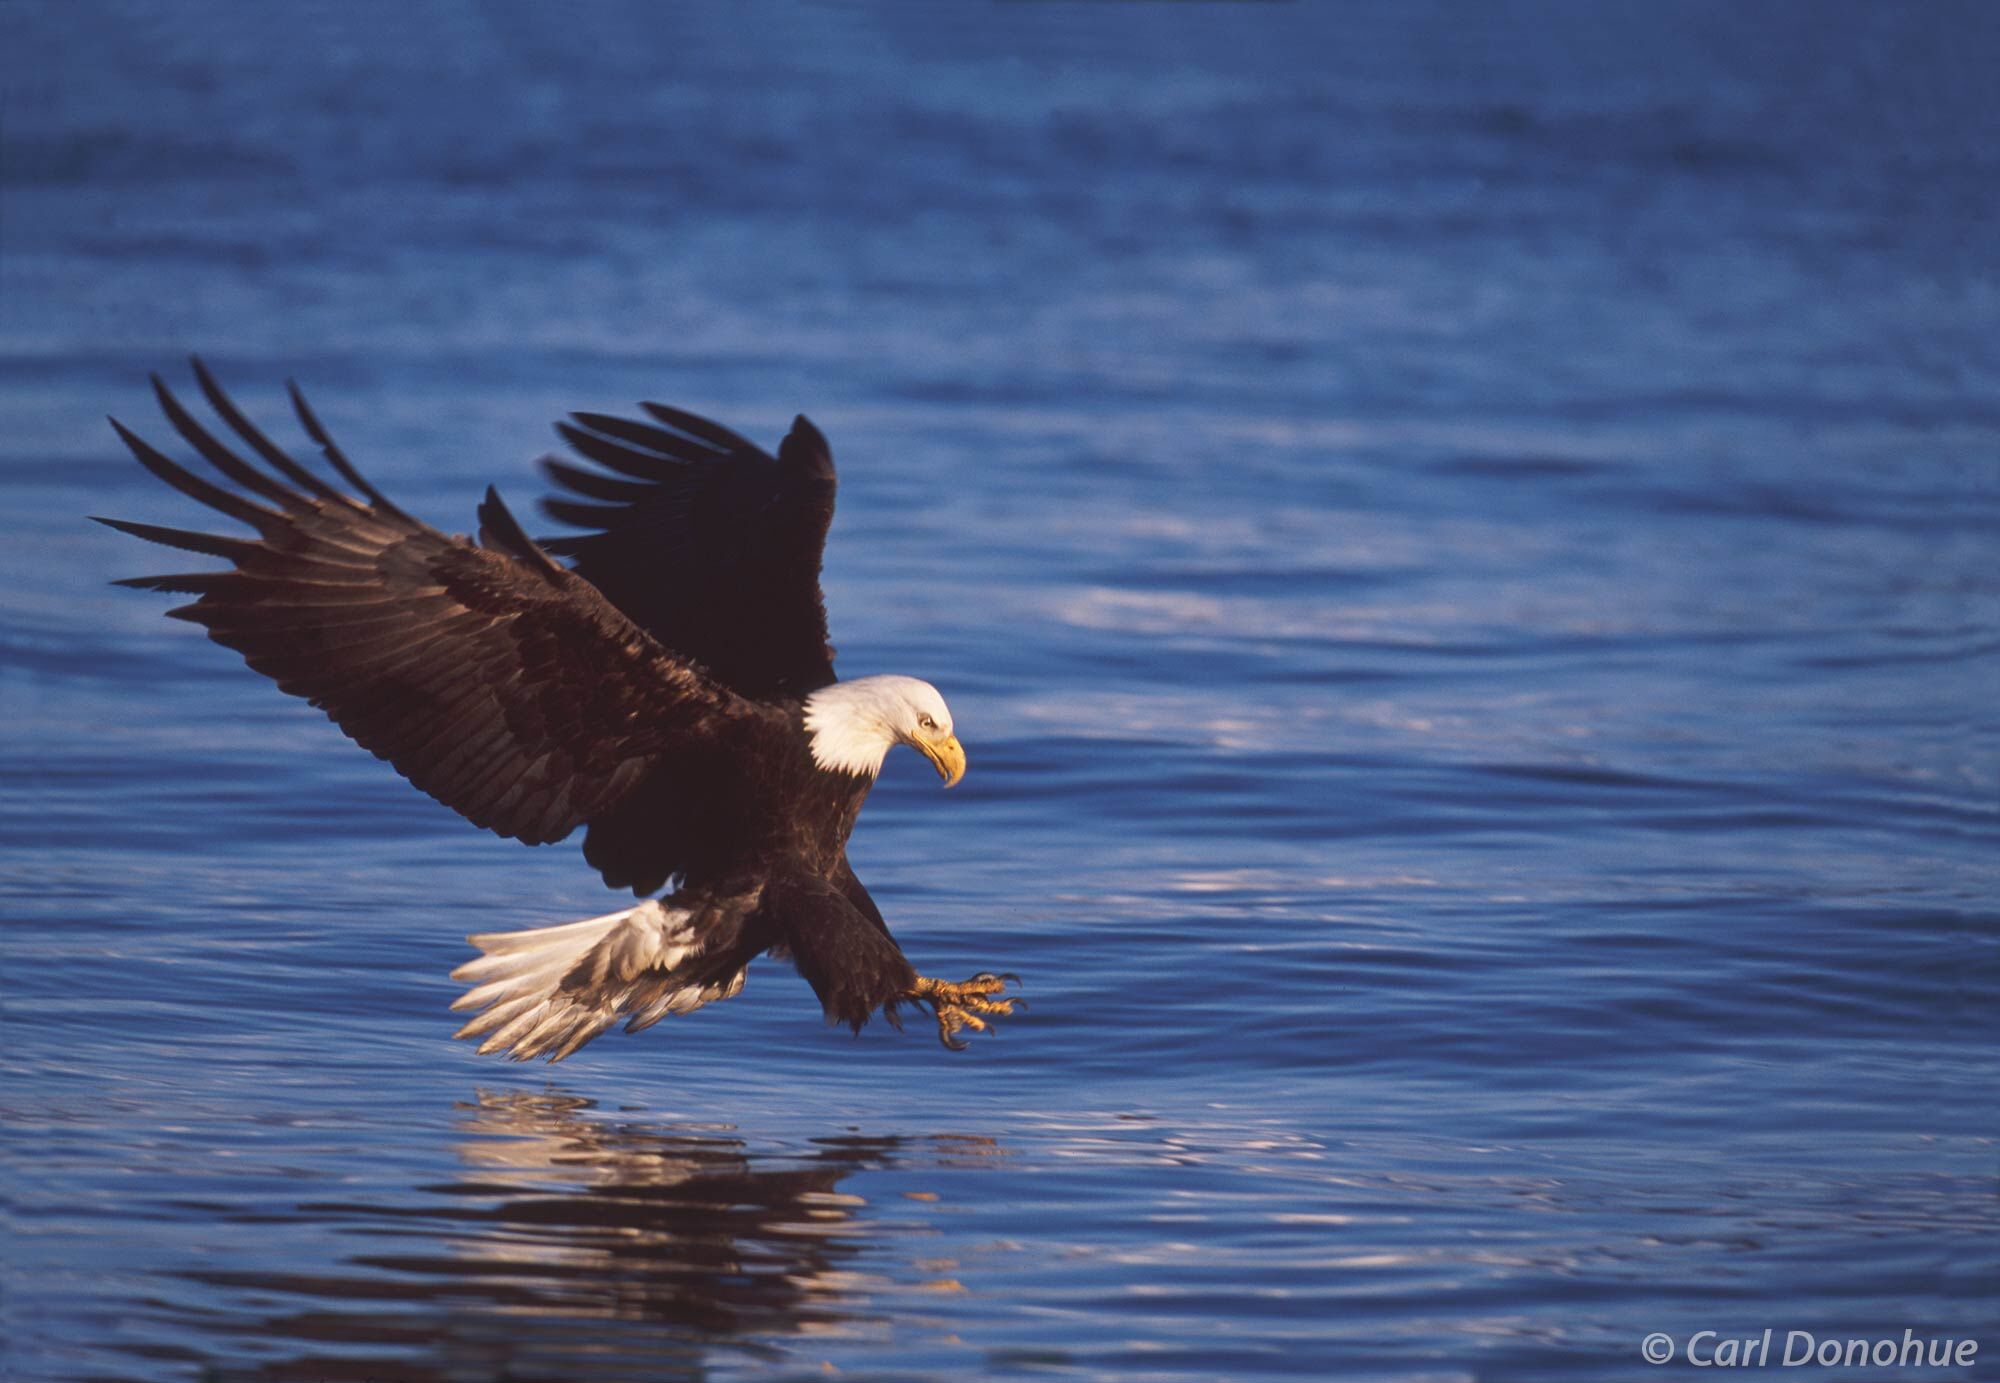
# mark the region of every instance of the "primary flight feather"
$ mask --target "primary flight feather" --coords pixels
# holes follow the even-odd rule
[[[582,412],[556,427],[585,467],[550,457],[544,470],[570,497],[543,501],[549,515],[585,532],[536,544],[490,488],[478,509],[478,539],[445,535],[398,509],[362,477],[292,386],[294,412],[345,490],[282,450],[231,401],[198,359],[195,380],[232,444],[197,420],[156,375],[153,388],[169,424],[224,484],[184,467],[112,419],[119,437],[157,478],[251,531],[232,537],[104,518],[98,521],[155,543],[226,560],[229,569],[129,579],[118,584],[198,596],[169,614],[196,623],[287,692],[309,699],[356,741],[473,823],[531,845],[557,841],[584,825],[584,856],[611,887],[665,896],[579,923],[471,938],[484,954],[453,973],[474,986],[453,1006],[476,1011],[458,1034],[518,1058],[563,1058],[622,1018],[630,1031],[739,992],[748,962],[767,949],[788,951],[830,1018],[856,1027],[905,1003],[929,1006],[947,1047],[1011,1009],[1000,975],[951,984],[917,974],[846,860],[846,841],[889,748],[904,743],[924,753],[950,787],[966,767],[948,707],[930,684],[906,676],[836,680],[818,574],[838,483],[825,438],[800,416],[774,456],[710,421],[661,404],[642,404],[650,423]]]

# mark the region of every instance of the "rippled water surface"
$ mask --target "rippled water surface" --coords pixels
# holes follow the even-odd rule
[[[476,4],[233,7],[110,3],[7,6],[0,251],[0,548],[8,1376],[26,1379],[555,1380],[762,1376],[1595,1380],[1643,1376],[1646,1333],[1980,1336],[1973,1376],[2000,1376],[1995,1054],[2000,1032],[2000,104],[1989,6],[1580,6],[1535,13],[1269,5],[675,6]],[[608,899],[570,845],[532,852],[469,829],[116,578],[162,561],[83,515],[187,523],[192,510],[119,453],[105,411],[161,436],[144,381],[197,348],[274,431],[294,374],[354,457],[417,514],[459,531],[488,480],[527,511],[551,418],[661,397],[774,441],[801,408],[831,436],[844,479],[826,580],[843,671],[926,675],[950,696],[973,768],[949,796],[913,756],[894,756],[855,839],[856,865],[925,972],[1020,971],[1032,1009],[956,1057],[918,1031],[830,1032],[787,965],[763,962],[740,998],[548,1067],[499,1064],[448,1040],[466,933],[590,916]]]

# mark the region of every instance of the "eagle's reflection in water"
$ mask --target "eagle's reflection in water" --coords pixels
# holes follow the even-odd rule
[[[205,1378],[222,1380],[638,1379],[696,1377],[759,1356],[815,1367],[809,1336],[883,1332],[887,1322],[866,1312],[867,1294],[894,1285],[857,1268],[871,1237],[897,1232],[893,1220],[859,1220],[863,1199],[836,1189],[848,1174],[917,1160],[935,1166],[982,1160],[996,1152],[984,1139],[944,1139],[937,1147],[909,1150],[892,1138],[817,1138],[791,1155],[755,1153],[725,1129],[622,1121],[593,1109],[590,1101],[554,1095],[482,1094],[463,1111],[462,1177],[404,1205],[316,1204],[298,1206],[299,1216],[370,1236],[380,1247],[348,1258],[340,1269],[297,1276],[202,1272],[199,1280],[261,1297],[265,1310],[206,1325],[238,1339],[286,1343],[284,1358],[206,1360]]]

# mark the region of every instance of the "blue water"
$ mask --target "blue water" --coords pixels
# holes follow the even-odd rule
[[[8,1378],[394,1380],[947,1377],[1607,1380],[1684,1374],[1640,1361],[1648,1332],[1979,1337],[1970,1369],[1875,1369],[1866,1377],[2000,1377],[2000,330],[2000,12],[1987,5],[1597,5],[1539,9],[1087,4],[721,6],[465,4],[216,7],[100,1],[6,7],[0,203],[0,796]],[[831,437],[844,479],[826,580],[842,671],[925,675],[950,697],[973,767],[950,795],[911,754],[893,757],[853,846],[858,869],[926,973],[1018,970],[1032,1009],[956,1057],[919,1031],[830,1032],[788,966],[761,963],[741,998],[549,1067],[497,1063],[448,1040],[465,933],[590,916],[609,900],[570,844],[532,852],[469,829],[114,577],[162,569],[160,557],[82,517],[194,518],[115,446],[106,410],[164,440],[144,380],[193,349],[288,439],[281,380],[298,376],[347,450],[409,509],[459,531],[489,480],[526,512],[553,417],[661,397],[773,441],[802,409]]]

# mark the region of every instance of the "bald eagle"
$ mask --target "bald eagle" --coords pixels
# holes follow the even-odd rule
[[[197,358],[194,378],[236,446],[226,445],[153,376],[158,403],[172,427],[225,484],[203,478],[111,420],[118,436],[152,475],[254,532],[241,538],[100,518],[125,534],[228,561],[230,570],[133,578],[116,584],[198,596],[169,614],[197,624],[288,693],[305,698],[421,790],[487,830],[534,845],[559,841],[584,826],[583,855],[607,883],[645,901],[581,922],[468,938],[483,953],[452,973],[472,986],[452,1007],[476,1012],[457,1035],[518,1059],[567,1057],[622,1017],[629,1032],[740,992],[750,960],[767,951],[788,953],[831,1019],[858,1029],[877,1011],[896,1024],[898,1004],[928,1007],[948,1048],[1012,1009],[1004,976],[982,973],[957,984],[918,975],[848,862],[845,845],[888,750],[902,743],[926,756],[949,788],[967,766],[947,703],[930,683],[896,675],[836,681],[819,577],[837,487],[823,435],[801,415],[773,456],[720,425],[673,407],[646,402],[647,421],[578,412],[556,428],[583,466],[547,457],[544,471],[569,496],[544,500],[546,513],[582,533],[534,542],[490,487],[478,509],[478,539],[446,535],[402,511],[363,478],[291,384],[296,418],[345,489],[282,450],[237,407]]]

